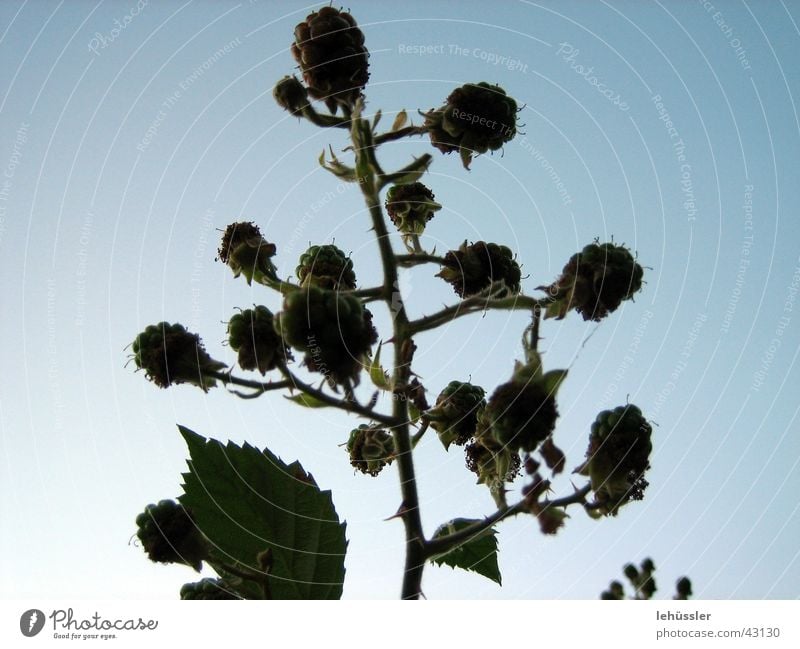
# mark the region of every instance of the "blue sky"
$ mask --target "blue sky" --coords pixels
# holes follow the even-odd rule
[[[577,511],[556,538],[544,538],[533,519],[519,518],[500,526],[502,589],[478,576],[431,567],[422,585],[429,598],[596,598],[627,562],[653,556],[663,598],[679,575],[689,574],[703,598],[797,598],[800,570],[798,378],[800,258],[796,165],[800,155],[800,124],[797,109],[800,2],[549,2],[373,3],[350,2],[371,51],[367,111],[393,113],[438,107],[456,86],[481,80],[499,84],[522,105],[520,133],[500,153],[479,157],[468,172],[421,137],[384,146],[384,168],[400,167],[422,152],[436,156],[426,181],[444,207],[427,229],[424,245],[442,252],[468,239],[500,242],[518,252],[527,293],[553,280],[571,255],[596,237],[628,244],[647,268],[643,292],[598,326],[572,316],[542,325],[546,369],[570,367],[559,400],[557,439],[572,466],[581,462],[596,412],[631,400],[656,424],[649,493],[614,519],[591,521]],[[254,220],[278,247],[277,268],[288,276],[307,245],[332,242],[351,253],[362,287],[380,270],[361,196],[318,167],[323,147],[344,148],[344,135],[300,123],[274,105],[270,88],[295,66],[289,51],[294,25],[316,6],[295,2],[10,2],[0,4],[0,166],[0,271],[4,280],[0,328],[5,369],[0,378],[0,566],[3,597],[174,598],[189,569],[150,564],[133,544],[134,518],[146,503],[178,495],[186,453],[176,422],[209,436],[266,446],[289,462],[298,458],[333,495],[350,540],[345,598],[393,598],[399,593],[403,550],[401,523],[384,521],[400,503],[396,473],[388,470],[375,479],[354,474],[340,445],[358,421],[341,413],[300,411],[276,394],[244,402],[218,388],[206,394],[185,385],[161,391],[127,367],[127,346],[148,323],[178,320],[202,336],[212,356],[233,364],[224,324],[236,308],[262,303],[276,311],[281,301],[263,287],[249,287],[214,260],[220,230],[234,220]],[[490,313],[420,335],[416,367],[432,398],[452,379],[469,380],[491,390],[511,374],[525,314]],[[494,504],[454,450],[446,454],[434,437],[426,437],[416,452],[425,531],[453,517],[488,515]],[[401,277],[414,314],[430,313],[456,296],[424,266]],[[557,494],[570,489],[568,477],[557,479]],[[385,333],[389,316],[375,313]]]

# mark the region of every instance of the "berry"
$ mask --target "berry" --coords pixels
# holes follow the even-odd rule
[[[347,443],[347,449],[353,467],[365,474],[376,476],[385,466],[393,461],[395,454],[394,438],[384,430],[373,426],[363,424],[352,430]]]
[[[446,449],[452,444],[463,445],[471,438],[476,435],[478,417],[486,405],[484,388],[464,382],[452,381],[438,396],[433,410],[429,413],[432,417],[431,426],[438,434]]]
[[[364,36],[351,14],[327,6],[308,15],[305,20],[297,25],[294,32],[295,40],[291,47],[292,54],[300,67],[310,96],[315,99],[324,100],[330,111],[335,114],[339,104],[352,107],[369,79],[368,64],[368,52],[364,45]]]
[[[216,372],[226,367],[224,364],[213,360],[206,351],[198,335],[188,332],[182,325],[163,322],[156,325],[150,325],[136,337],[132,344],[133,359],[137,368],[145,370],[146,377],[160,387],[166,388],[173,384],[190,383],[199,386],[205,391],[216,384],[215,379],[209,376],[207,372]]]
[[[643,270],[627,248],[610,243],[601,244],[593,243],[571,257],[565,266],[560,277],[550,286],[540,286],[539,289],[547,290],[552,300],[546,311],[546,317],[555,317],[562,320],[570,309],[575,309],[587,320],[599,321],[617,309],[623,301],[630,299],[641,289]]]
[[[491,437],[485,435],[480,437],[465,447],[466,464],[467,468],[478,476],[478,484],[486,484],[490,487],[512,481],[520,474],[521,461],[518,453],[512,451],[507,447],[500,444]]]
[[[687,600],[692,594],[692,586],[691,582],[689,578],[684,576],[679,579],[676,584],[676,595],[674,599],[679,600]]]
[[[474,155],[499,149],[516,135],[516,115],[518,111],[517,104],[501,87],[481,82],[476,84],[467,84],[456,89],[447,97],[446,105],[438,109],[434,109],[424,114],[426,126],[433,145],[445,154],[458,150],[464,167],[468,169]]]
[[[434,200],[434,193],[421,182],[414,183],[395,185],[391,187],[387,193],[385,206],[389,216],[399,232],[405,235],[421,235],[424,231],[427,222],[433,218],[436,211],[440,210],[442,206]]]
[[[371,314],[363,308],[359,299],[346,293],[310,286],[290,292],[284,299],[283,311],[275,316],[276,329],[287,343],[294,348],[306,353],[304,361],[309,370],[325,375],[331,385],[341,384],[357,377],[366,362],[371,346],[378,338],[371,321]]]
[[[590,478],[600,511],[607,514],[616,514],[619,506],[631,500],[641,500],[648,483],[642,476],[649,467],[649,457],[652,450],[651,438],[652,427],[642,415],[641,410],[632,404],[600,412],[592,425],[587,460],[578,470]],[[644,572],[651,562],[642,566]]]
[[[156,504],[150,504],[136,519],[138,538],[151,561],[163,563],[182,563],[190,566],[199,572],[202,562],[207,557],[207,549],[204,537],[199,532],[191,518],[190,513],[173,500],[163,500]]]
[[[497,441],[515,451],[521,450],[531,452],[553,432],[558,414],[553,391],[538,381],[526,382],[513,380],[499,386],[491,396],[483,416],[483,420]]]
[[[276,269],[271,259],[276,253],[276,246],[266,241],[262,236],[258,227],[249,221],[230,224],[226,229],[218,253],[218,259],[230,267],[236,277],[243,273],[249,285],[254,279],[258,283],[268,283],[272,281],[277,281]]]
[[[180,600],[235,600],[242,599],[233,591],[234,590],[221,579],[205,578],[197,582],[184,584],[180,590]]]
[[[506,246],[480,241],[468,246],[466,241],[456,250],[448,251],[445,256],[444,267],[437,275],[452,285],[458,296],[465,297],[476,294],[496,283],[505,284],[505,290],[497,292],[496,297],[506,294],[515,294],[520,292],[521,269],[514,259],[512,251]]]
[[[230,320],[228,326],[228,338],[231,348],[238,352],[238,362],[240,367],[245,370],[258,370],[262,375],[291,359],[291,354],[288,348],[274,328],[273,315],[265,306],[258,306],[253,309],[247,309],[233,316]]]
[[[273,92],[273,96],[278,104],[283,108],[293,114],[300,112],[309,105],[308,95],[308,91],[296,77],[292,76],[286,76],[275,85]]]
[[[318,286],[322,288],[337,290],[354,290],[356,286],[356,278],[351,260],[335,245],[316,245],[310,247],[300,258],[299,263],[296,269],[296,274],[302,286]]]

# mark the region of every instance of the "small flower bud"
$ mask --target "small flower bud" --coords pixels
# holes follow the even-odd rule
[[[308,94],[308,90],[293,76],[286,76],[275,85],[273,91],[273,95],[278,105],[293,114],[301,112],[309,105]]]

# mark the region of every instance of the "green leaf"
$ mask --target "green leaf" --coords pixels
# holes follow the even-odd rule
[[[502,586],[501,576],[497,562],[497,541],[495,528],[491,527],[468,540],[446,554],[438,555],[431,558],[432,562],[438,565],[446,564],[452,567],[472,571],[484,576]],[[433,539],[444,537],[480,521],[472,519],[457,518],[439,527],[434,534]]]
[[[304,393],[300,393],[296,395],[290,396],[283,395],[285,398],[301,406],[309,408],[318,408],[327,407],[330,405],[311,395]]]
[[[347,544],[345,537],[346,523],[340,522],[332,502],[330,491],[321,491],[312,477],[297,462],[287,465],[267,449],[262,452],[246,443],[242,446],[204,438],[184,427],[178,426],[190,452],[189,472],[184,474],[184,493],[178,500],[191,511],[193,519],[214,548],[214,555],[230,566],[246,566],[248,571],[260,572],[257,556],[269,548],[271,555],[271,566],[266,578],[270,597],[274,599],[337,599],[341,597],[345,570],[344,561]]]
[[[391,381],[388,374],[382,367],[380,363],[380,357],[382,346],[382,342],[378,347],[378,348],[372,361],[368,369],[370,378],[373,384],[377,387],[383,390],[391,390]]]

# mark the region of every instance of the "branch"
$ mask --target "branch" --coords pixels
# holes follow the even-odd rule
[[[436,313],[410,322],[411,331],[415,334],[424,331],[436,328],[459,317],[480,311],[497,310],[539,310],[547,301],[523,295],[516,295],[500,298],[492,298],[491,295],[480,294],[465,299],[457,304],[447,307]]]
[[[351,125],[351,119],[348,117],[338,117],[331,115],[317,113],[315,109],[309,104],[305,106],[300,114],[314,124],[321,127],[332,127],[349,129]]]
[[[375,146],[378,146],[384,143],[404,138],[408,136],[421,135],[425,134],[428,129],[424,126],[415,126],[411,125],[394,131],[391,131],[375,136],[374,141]]]
[[[393,426],[398,423],[395,417],[380,413],[369,407],[360,404],[350,399],[340,399],[330,395],[302,381],[285,366],[279,368],[286,378],[290,388],[294,388],[329,406],[352,413],[361,415],[367,418],[384,424],[388,426]]]
[[[447,553],[458,545],[468,541],[482,532],[505,519],[519,514],[528,512],[527,502],[523,500],[515,504],[502,508],[482,520],[449,535],[427,541],[425,545],[425,552],[426,558]],[[542,508],[557,507],[563,507],[584,502],[586,496],[592,487],[588,484],[569,496],[552,500],[546,500],[541,503]]]
[[[405,255],[398,255],[396,258],[398,265],[402,267],[410,267],[427,263],[432,263],[440,265],[445,265],[446,261],[444,257],[434,255],[423,252]]]
[[[252,396],[260,396],[261,393],[279,389],[292,387],[291,382],[287,380],[277,381],[262,382],[245,379],[234,376],[229,373],[210,371],[203,371],[203,375],[213,378],[226,385],[235,385],[248,388],[255,390],[258,394]],[[250,399],[250,394],[245,397]]]

